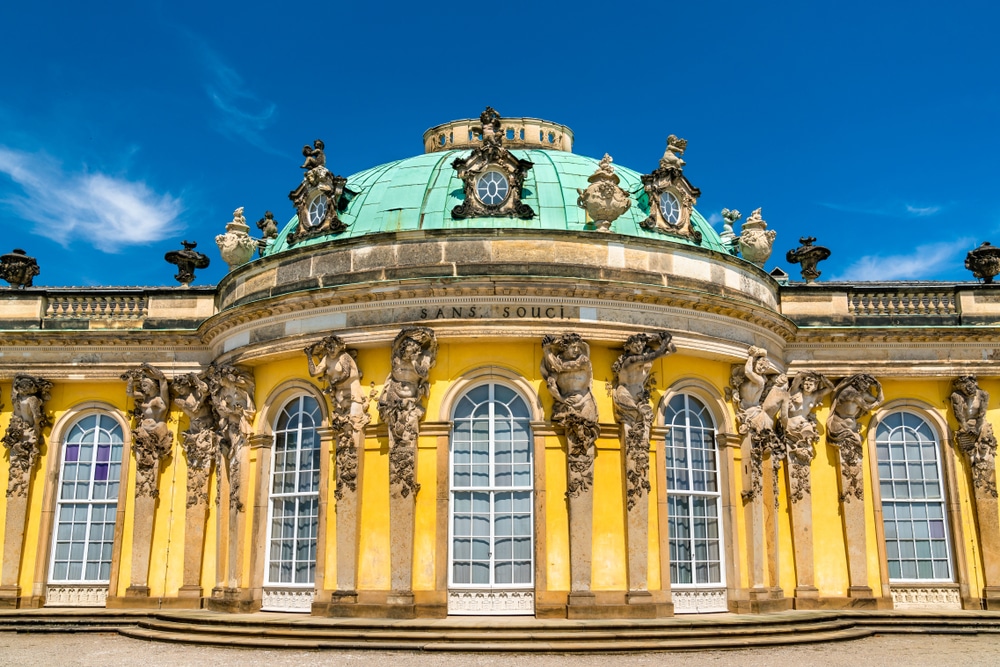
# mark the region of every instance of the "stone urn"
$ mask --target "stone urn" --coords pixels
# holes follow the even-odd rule
[[[627,192],[618,186],[620,179],[615,173],[611,156],[606,153],[594,174],[588,178],[589,186],[584,190],[578,189],[578,206],[585,209],[587,213],[594,222],[598,231],[609,232],[613,222],[630,208],[631,201]]]
[[[994,277],[1000,273],[1000,247],[993,246],[988,242],[984,242],[982,245],[971,251],[967,255],[965,262],[965,266],[968,270],[972,271],[975,278],[980,279],[986,284],[992,284]]]
[[[776,232],[772,230],[767,230],[766,222],[761,218],[761,209],[757,208],[742,225],[741,234],[738,239],[741,256],[746,260],[762,268],[772,253]]]
[[[225,234],[216,235],[216,242],[223,260],[227,263],[230,271],[250,261],[258,247],[258,241],[248,235],[249,227],[246,223],[242,206],[234,212],[232,221],[227,224]]]

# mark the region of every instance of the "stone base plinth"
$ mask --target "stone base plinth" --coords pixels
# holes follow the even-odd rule
[[[15,585],[11,586],[0,586],[0,609],[11,609],[20,607],[20,587]]]
[[[729,605],[732,612],[737,613],[762,614],[783,611],[792,609],[794,599],[785,597],[781,587],[763,588],[750,589],[748,599],[730,600]]]
[[[148,586],[130,586],[126,589],[125,598],[148,598],[150,594],[150,590]]]
[[[446,604],[413,604],[409,605],[397,604],[334,603],[330,603],[319,609],[320,605],[314,605],[312,614],[331,617],[350,618],[410,619],[421,618],[444,618],[448,616]]]
[[[674,616],[672,603],[648,603],[646,604],[605,604],[583,605],[567,605],[564,618],[572,620],[577,619],[644,619],[665,618]]]
[[[205,608],[209,610],[230,613],[252,613],[259,610],[260,601],[252,599],[249,591],[236,588],[213,588],[211,597],[205,600]]]
[[[983,589],[982,608],[991,611],[1000,610],[1000,587],[987,586]]]

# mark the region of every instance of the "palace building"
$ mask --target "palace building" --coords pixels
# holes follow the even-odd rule
[[[424,153],[341,177],[318,141],[304,149],[303,177],[289,196],[294,218],[282,228],[268,212],[252,237],[241,208],[216,242],[231,271],[213,288],[188,285],[208,260],[189,245],[167,257],[178,266],[179,287],[35,288],[35,260],[18,251],[0,257],[0,271],[12,288],[0,290],[0,427],[6,454],[0,466],[3,550],[0,607],[156,608],[302,612],[322,616],[409,618],[454,615],[527,615],[542,618],[652,618],[706,612],[765,613],[788,609],[1000,609],[1000,531],[992,427],[1000,412],[988,397],[1000,395],[1000,294],[991,283],[997,261],[987,245],[969,255],[978,283],[818,283],[816,264],[830,253],[807,239],[787,259],[801,263],[804,281],[762,269],[776,242],[761,214],[724,211],[725,229],[717,231],[696,208],[700,190],[684,175],[686,142],[674,136],[638,171],[574,153],[570,128],[533,118],[503,118],[488,108],[479,119],[454,121],[424,132]]]

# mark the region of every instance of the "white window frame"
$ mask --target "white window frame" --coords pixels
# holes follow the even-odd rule
[[[535,557],[536,537],[534,528],[535,516],[534,470],[536,464],[533,445],[533,436],[530,424],[532,411],[530,404],[520,391],[504,382],[490,381],[471,385],[457,397],[453,405],[451,417],[452,427],[449,439],[449,473],[448,552],[448,587],[455,590],[479,590],[502,591],[533,590],[535,585]],[[489,519],[491,552],[489,563],[491,584],[466,583],[455,583],[454,578],[454,554],[455,496],[456,490],[454,482],[455,467],[454,452],[456,413],[463,399],[473,391],[484,386],[489,387],[489,473],[490,485],[485,487],[462,487],[456,491],[463,493],[489,493],[491,498]],[[495,562],[494,554],[496,539],[494,532],[495,520],[496,493],[525,492],[529,494],[530,555],[530,582],[502,584],[495,582]],[[526,413],[525,420],[528,430],[529,480],[526,485],[498,487],[494,485],[496,457],[495,448],[496,401],[495,389],[498,385],[514,393],[523,404]]]
[[[932,422],[915,411],[903,409],[895,409],[881,416],[875,428],[875,467],[878,474],[879,493],[882,509],[883,535],[885,535],[888,521],[885,509],[889,505],[896,507],[907,504],[920,503],[939,503],[944,530],[944,540],[949,577],[914,578],[894,577],[889,574],[889,584],[919,584],[952,583],[956,582],[956,568],[948,510],[947,490],[945,485],[943,452],[940,437]],[[887,444],[892,431],[902,430],[905,432],[918,430],[905,422],[907,417],[918,420],[927,428],[933,439],[933,448],[937,473],[937,479],[922,478],[922,482],[936,481],[940,490],[940,497],[932,499],[926,498],[887,499],[885,493],[881,489],[882,482],[881,465],[902,464],[906,470],[912,462],[908,459],[884,461],[877,456],[880,445]],[[889,538],[885,536],[886,565],[888,569],[892,561],[914,560],[918,563],[928,558],[913,557],[904,559],[898,555],[894,558],[889,556]],[[896,414],[901,414],[903,418],[899,427],[889,427],[885,422]],[[898,522],[895,509],[891,521],[896,524],[898,536]],[[902,478],[891,477],[892,482],[900,482]],[[924,465],[930,462],[920,458],[920,464]],[[905,482],[911,483],[908,473]],[[907,441],[904,440],[904,458]],[[927,538],[940,541],[941,538]],[[930,558],[933,567],[933,554]]]
[[[48,584],[57,586],[90,585],[109,585],[114,561],[114,531],[116,524],[118,504],[121,500],[122,488],[121,472],[126,452],[125,434],[120,422],[110,415],[103,412],[89,412],[76,417],[66,431],[67,435],[59,450],[59,471],[52,531],[52,544],[48,575]],[[104,430],[114,436],[117,431],[120,456],[116,462],[109,457],[109,472],[106,482],[118,485],[118,493],[112,498],[95,500],[93,496],[95,483],[94,476],[97,467],[98,441],[94,438],[91,443],[93,450],[90,462],[91,469],[87,499],[62,499],[66,461],[66,448],[71,445],[86,444],[82,442],[72,443],[69,438],[80,423],[91,417],[96,417],[94,433]],[[87,505],[81,575],[78,579],[55,579],[57,557],[60,543],[59,536],[62,508],[68,505]],[[102,546],[108,541],[95,542],[91,540],[93,510],[96,505],[105,506],[105,526],[111,525],[111,554],[107,561],[109,577],[105,579],[86,579],[86,573],[91,547]],[[104,562],[103,558],[97,558],[98,568]],[[112,440],[111,449],[112,454],[116,443]],[[117,463],[116,475],[111,473]],[[111,513],[110,520],[106,517],[109,509]],[[110,429],[104,425],[110,421]],[[72,564],[73,559],[67,561]]]

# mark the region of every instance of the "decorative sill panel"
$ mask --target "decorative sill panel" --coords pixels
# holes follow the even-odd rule
[[[529,590],[492,591],[486,590],[450,590],[448,594],[448,613],[454,615],[533,615],[535,611],[534,606],[534,592]]]
[[[49,585],[46,589],[45,607],[105,607],[108,591],[108,585]]]
[[[313,589],[286,589],[264,588],[262,594],[262,602],[261,611],[267,611],[301,613],[310,613],[315,594]]]
[[[961,609],[961,601],[958,587],[915,586],[911,587],[901,586],[891,586],[894,609]]]
[[[728,611],[727,600],[727,592],[725,588],[718,589],[682,590],[672,589],[672,597],[675,614],[714,613]]]

